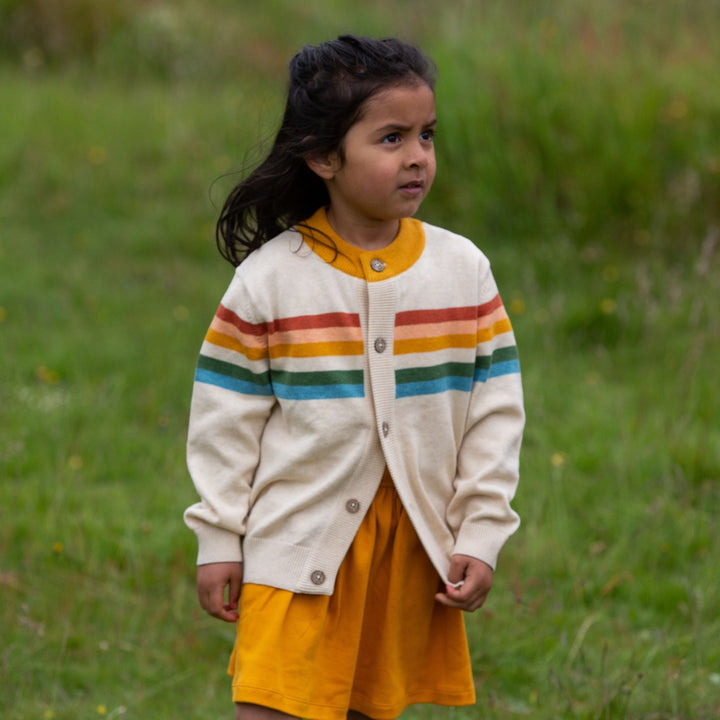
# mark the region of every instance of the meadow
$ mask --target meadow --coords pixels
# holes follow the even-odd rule
[[[718,578],[720,495],[720,100],[715,77],[720,66],[720,7],[709,0],[642,1],[384,2],[242,3],[214,0],[204,3],[84,2],[0,4],[0,717],[7,720],[120,718],[148,720],[230,718],[229,680],[223,675],[234,629],[204,615],[194,597],[195,540],[180,518],[196,497],[185,468],[184,445],[193,370],[202,337],[232,272],[214,247],[214,220],[235,175],[261,154],[281,114],[287,58],[301,46],[346,32],[401,35],[421,44],[438,63],[438,178],[420,216],[470,236],[489,255],[519,340],[528,414],[521,483],[515,503],[524,523],[504,550],[487,607],[467,618],[478,690],[478,706],[466,709],[410,708],[406,718],[577,720],[709,720],[720,717],[720,584]]]

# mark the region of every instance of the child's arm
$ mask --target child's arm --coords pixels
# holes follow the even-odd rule
[[[198,588],[203,606],[213,615],[226,619],[233,608],[225,608],[222,599],[225,587],[229,588],[229,606],[237,599],[242,572],[242,539],[245,534],[253,479],[259,460],[262,433],[276,401],[270,380],[266,323],[256,319],[246,280],[238,269],[217,311],[202,345],[194,382],[188,430],[187,463],[200,500],[185,510],[185,523],[198,537]]]
[[[239,616],[237,610],[242,583],[243,569],[242,563],[234,562],[225,562],[200,565],[197,569],[197,587],[198,597],[201,607],[210,615],[226,622],[236,622]],[[225,599],[225,590],[227,586],[227,603]]]
[[[483,561],[469,556],[461,555],[452,555],[448,578],[452,584],[446,585],[446,593],[436,593],[435,599],[442,604],[471,612],[481,607],[484,603],[491,589],[493,578],[493,569]]]
[[[483,604],[492,583],[492,576],[500,549],[519,524],[519,517],[511,506],[519,475],[519,455],[525,419],[520,371],[512,328],[489,268],[482,284],[478,321],[478,338],[475,381],[470,398],[463,438],[458,451],[454,493],[447,510],[447,518],[455,536],[455,543],[448,578],[452,584],[463,580],[463,586],[439,595],[464,609],[475,609]]]

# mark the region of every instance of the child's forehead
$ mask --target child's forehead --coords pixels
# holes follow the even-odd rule
[[[358,120],[371,120],[400,113],[404,115],[413,114],[423,114],[435,110],[435,97],[432,88],[419,78],[416,82],[405,82],[383,87],[368,98],[363,105]]]

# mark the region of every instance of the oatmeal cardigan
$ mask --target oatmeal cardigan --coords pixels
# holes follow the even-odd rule
[[[520,523],[510,504],[516,489],[524,415],[518,357],[512,330],[485,255],[465,238],[414,219],[403,219],[396,239],[385,249],[364,252],[335,235],[322,209],[298,229],[288,230],[255,251],[238,267],[204,341],[196,372],[189,424],[188,467],[201,501],[185,510],[185,521],[199,539],[198,564],[243,560],[244,580],[301,593],[331,594],[338,569],[388,467],[400,497],[433,564],[445,582],[452,553],[474,556],[495,567],[500,548]]]

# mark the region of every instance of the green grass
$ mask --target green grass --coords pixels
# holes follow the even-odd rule
[[[0,716],[7,718],[222,718],[232,714],[224,669],[234,629],[204,616],[194,597],[194,539],[180,518],[195,496],[184,466],[184,443],[193,369],[202,336],[231,273],[213,248],[212,223],[232,178],[215,179],[258,154],[253,142],[269,135],[280,111],[286,59],[297,46],[349,30],[415,37],[433,53],[439,65],[439,179],[421,215],[473,237],[490,256],[519,338],[529,418],[517,502],[524,524],[504,551],[488,606],[468,619],[478,685],[478,706],[462,710],[412,709],[407,718],[709,720],[720,715],[720,601],[715,560],[720,550],[720,404],[716,366],[720,351],[720,103],[711,78],[720,63],[718,10],[709,3],[530,2],[477,4],[369,3],[350,11],[342,4],[267,3],[238,14],[235,4],[219,0],[204,5],[132,6],[96,39],[62,50],[17,33],[0,69],[0,420]],[[279,7],[287,23],[272,20]]]

